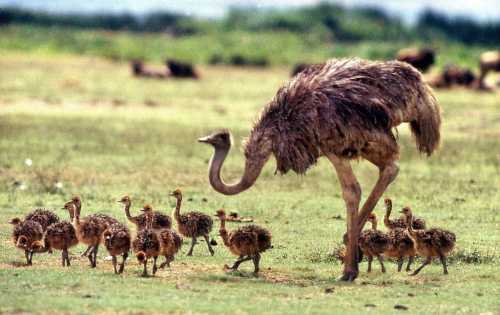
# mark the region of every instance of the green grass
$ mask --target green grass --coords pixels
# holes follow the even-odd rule
[[[400,174],[385,195],[393,198],[397,209],[408,204],[432,225],[452,230],[457,234],[457,246],[450,260],[450,275],[444,276],[438,262],[425,269],[416,278],[394,272],[397,265],[387,262],[388,274],[381,274],[377,265],[373,274],[365,274],[366,263],[361,264],[362,273],[354,284],[336,282],[343,268],[332,255],[345,230],[345,211],[337,179],[331,165],[324,158],[305,176],[274,176],[274,161],[270,161],[255,186],[239,196],[226,197],[214,192],[207,182],[207,161],[212,152],[210,148],[196,143],[196,138],[220,127],[230,127],[237,145],[225,165],[224,174],[227,179],[237,177],[242,169],[241,139],[247,134],[259,110],[287,79],[288,69],[249,70],[203,67],[201,81],[157,81],[132,79],[127,64],[92,58],[11,53],[4,53],[0,60],[0,236],[0,313],[145,313],[264,314],[401,313],[393,307],[398,303],[407,306],[409,313],[424,314],[498,314],[500,310],[499,240],[500,211],[500,100],[498,93],[478,93],[461,90],[437,92],[443,111],[443,141],[441,150],[429,160],[418,154],[405,125],[399,128],[401,151]],[[219,241],[214,258],[210,257],[203,243],[197,246],[193,257],[186,257],[187,243],[169,270],[160,271],[155,278],[140,278],[141,267],[132,257],[123,276],[114,276],[110,262],[101,260],[107,254],[101,250],[97,269],[91,270],[80,256],[83,245],[71,250],[73,266],[61,268],[59,254],[34,256],[34,267],[25,267],[22,253],[14,248],[10,240],[11,226],[6,223],[12,216],[20,216],[35,206],[60,207],[72,194],[79,193],[84,201],[84,214],[102,210],[125,222],[125,217],[116,199],[125,194],[132,195],[134,211],[145,202],[169,211],[175,203],[167,194],[178,186],[186,195],[184,209],[198,209],[210,214],[220,207],[256,218],[257,223],[268,227],[273,233],[274,248],[263,255],[261,276],[251,277],[251,264],[243,264],[241,273],[226,274],[221,267],[234,259],[222,245],[215,229],[211,235]],[[377,176],[377,170],[366,161],[353,163],[366,197]],[[54,189],[54,182],[63,182],[63,189]],[[24,162],[29,158],[34,162],[30,168]],[[27,189],[21,189],[15,183],[22,182]],[[382,216],[382,204],[375,211]]]

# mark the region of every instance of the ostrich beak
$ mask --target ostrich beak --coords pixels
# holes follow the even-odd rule
[[[169,195],[170,196],[174,196],[175,195],[174,192],[170,192]]]
[[[398,212],[404,214],[404,210],[401,210]]]
[[[208,136],[204,137],[200,138],[199,137],[198,142],[203,143],[210,143],[210,137]]]

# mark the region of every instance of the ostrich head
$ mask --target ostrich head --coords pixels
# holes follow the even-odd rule
[[[391,208],[392,206],[392,200],[390,198],[386,198],[384,201],[384,206],[385,204],[386,208]]]
[[[374,223],[376,223],[377,219],[377,217],[375,213],[370,213],[367,220],[373,224]]]
[[[231,146],[231,136],[228,130],[221,130],[205,137],[200,138],[199,137],[198,142],[202,143],[206,143],[212,145],[215,149],[219,149],[228,150]]]
[[[74,204],[77,208],[80,208],[81,206],[81,200],[80,196],[76,195],[74,196],[73,196],[69,202]]]
[[[407,221],[407,222],[411,222],[412,216],[412,212],[410,208],[410,207],[406,206],[408,207],[404,207],[400,212],[401,213],[406,217]],[[411,224],[410,225],[411,227]]]
[[[147,204],[145,205],[144,205],[143,209],[140,210],[145,213],[146,213],[146,214],[154,212],[153,211],[153,209],[151,205]]]
[[[217,210],[214,216],[219,218],[220,219],[225,219],[226,216],[225,211],[224,209],[220,209],[218,210]]]
[[[178,199],[182,199],[182,191],[178,188],[173,191],[169,193],[169,195],[174,197]]]
[[[71,219],[75,216],[76,212],[76,206],[73,202],[72,200],[67,202],[66,202],[62,208],[63,210],[67,210]]]
[[[119,200],[118,201],[118,202],[126,205],[130,205],[131,203],[131,198],[127,195],[125,196],[124,196]]]
[[[16,217],[12,219],[9,222],[9,224],[16,225],[14,226],[21,224],[21,222],[22,222],[20,218]]]

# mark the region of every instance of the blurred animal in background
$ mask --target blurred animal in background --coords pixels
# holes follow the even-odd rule
[[[130,62],[132,72],[133,76],[137,77],[150,78],[163,79],[167,78],[167,73],[163,71],[155,70],[146,68],[143,61],[135,59]]]
[[[425,72],[434,64],[435,60],[435,53],[433,49],[429,48],[404,48],[399,51],[396,58],[398,61],[402,61],[407,63],[411,65],[420,71]]]
[[[472,87],[477,80],[476,76],[470,69],[466,68],[461,68],[455,65],[447,65],[440,74],[428,80],[429,85],[436,88],[450,88],[454,86]]]
[[[180,78],[187,78],[198,79],[199,77],[192,64],[187,63],[176,60],[171,59],[167,59],[166,61],[166,65],[169,71],[169,73],[171,77]]]
[[[479,65],[480,67],[480,71],[478,87],[481,89],[487,89],[485,81],[486,76],[490,72],[500,72],[500,50],[498,51],[489,51],[485,52],[480,55],[480,61]]]

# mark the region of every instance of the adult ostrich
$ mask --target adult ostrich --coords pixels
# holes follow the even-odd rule
[[[430,155],[438,146],[440,137],[440,111],[432,92],[416,69],[405,63],[396,61],[384,62],[374,62],[357,59],[344,59],[327,61],[298,74],[286,85],[278,90],[277,94],[264,109],[252,130],[245,145],[246,162],[243,177],[236,183],[228,186],[221,178],[221,167],[231,147],[230,133],[224,130],[198,140],[210,144],[216,149],[209,166],[209,182],[215,190],[226,195],[238,194],[253,185],[271,154],[275,155],[278,173],[284,174],[291,170],[301,175],[314,164],[320,156],[325,156],[331,161],[337,173],[347,209],[347,222],[348,244],[342,280],[352,281],[358,276],[357,253],[357,242],[359,234],[369,215],[388,186],[397,177],[398,169],[399,147],[391,128],[408,121],[420,152]],[[364,158],[379,167],[379,178],[358,214],[361,195],[361,188],[351,168],[350,160]]]

